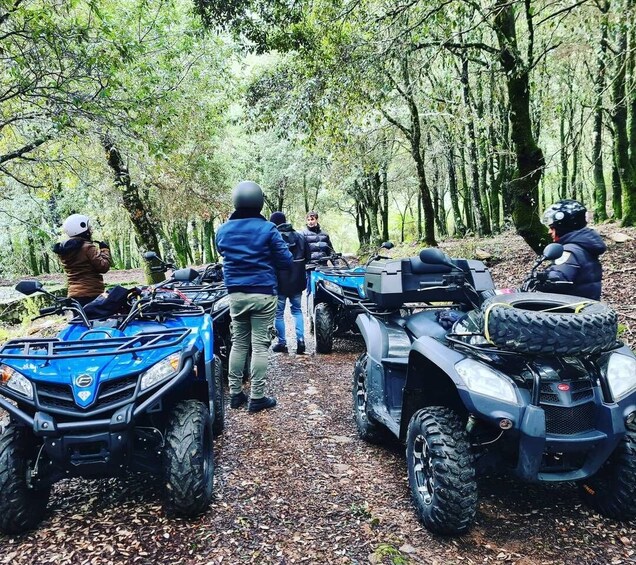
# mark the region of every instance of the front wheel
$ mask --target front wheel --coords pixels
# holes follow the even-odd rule
[[[8,535],[23,533],[36,527],[44,517],[50,494],[50,486],[39,486],[32,488],[27,481],[28,464],[30,457],[30,453],[27,430],[11,425],[0,435],[0,531]]]
[[[467,531],[475,518],[477,503],[477,490],[474,460],[466,433],[460,419],[454,411],[445,407],[429,407],[416,412],[410,420],[407,433],[407,448],[406,452],[410,490],[420,520],[431,532],[448,535],[458,535]]]
[[[165,446],[163,454],[163,463],[166,492],[165,510],[169,513],[188,517],[200,514],[206,510],[212,500],[214,465],[212,439],[212,427],[208,409],[203,403],[193,400],[186,400],[175,404],[169,419],[165,436]]]
[[[333,348],[334,316],[333,310],[328,304],[323,302],[318,304],[314,311],[314,330],[316,346],[316,352],[321,353],[331,353]]]
[[[367,442],[377,444],[382,442],[384,438],[380,425],[371,418],[368,413],[367,366],[368,368],[368,355],[365,351],[357,360],[354,366],[353,377],[353,403],[354,417],[359,437]]]
[[[578,484],[582,500],[589,506],[604,516],[619,520],[629,520],[636,517],[636,432],[628,431],[608,460],[595,475]]]

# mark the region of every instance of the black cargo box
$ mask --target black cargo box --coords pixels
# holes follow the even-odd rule
[[[495,288],[488,269],[481,261],[461,259],[451,259],[452,265],[423,263],[418,256],[404,259],[370,262],[365,274],[365,290],[368,298],[382,308],[396,308],[406,303],[429,302],[467,302],[467,295],[463,285],[465,280],[478,291]]]

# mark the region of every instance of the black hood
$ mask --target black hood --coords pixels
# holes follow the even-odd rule
[[[581,247],[593,255],[597,257],[606,251],[606,245],[600,235],[594,230],[587,227],[569,232],[559,237],[558,242],[563,245],[570,244],[575,244]]]
[[[284,223],[277,225],[277,229],[282,233],[283,232],[289,232],[294,231],[291,223]]]
[[[80,249],[84,244],[88,240],[80,238],[71,238],[66,241],[61,243],[56,243],[53,247],[53,252],[59,255],[65,255],[69,253],[74,252]]]

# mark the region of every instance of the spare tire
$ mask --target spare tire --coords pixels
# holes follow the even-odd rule
[[[618,322],[616,313],[606,304],[585,298],[549,293],[515,293],[493,296],[482,305],[484,335],[489,342],[502,348],[523,353],[553,355],[592,354],[611,349],[616,343]]]

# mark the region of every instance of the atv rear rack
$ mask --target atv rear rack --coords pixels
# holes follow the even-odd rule
[[[34,359],[41,360],[84,357],[89,356],[110,356],[122,354],[134,354],[138,352],[175,346],[182,342],[191,332],[191,328],[176,328],[142,333],[133,336],[117,337],[107,337],[99,339],[91,339],[92,335],[106,332],[100,329],[92,329],[85,332],[81,335],[79,340],[69,341],[63,341],[58,338],[24,338],[10,340],[4,344],[0,350],[0,360],[5,359]]]

